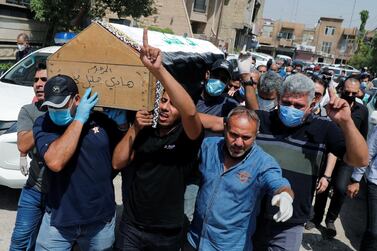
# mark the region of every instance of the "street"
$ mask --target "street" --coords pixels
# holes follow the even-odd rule
[[[342,209],[340,217],[336,222],[338,233],[335,239],[329,240],[323,238],[320,231],[316,229],[309,231],[305,231],[302,244],[300,251],[310,250],[317,251],[328,251],[332,250],[345,251],[350,251],[357,250],[366,224],[365,214],[366,210],[365,195],[365,190],[363,189],[359,198],[352,201],[348,199]],[[0,192],[1,196],[0,205],[0,251],[7,251],[9,248],[10,240],[15,220],[17,207],[17,203],[21,190],[17,189],[11,189],[0,185]],[[121,208],[121,179],[118,175],[114,180],[114,185],[118,209]],[[120,210],[117,210],[118,216],[120,216]],[[324,227],[320,230],[324,232]]]

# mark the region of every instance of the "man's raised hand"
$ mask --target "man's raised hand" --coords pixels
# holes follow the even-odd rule
[[[143,45],[141,48],[140,54],[140,58],[143,64],[152,72],[158,71],[161,67],[162,63],[162,59],[161,50],[148,45],[148,30],[144,28],[143,35]]]

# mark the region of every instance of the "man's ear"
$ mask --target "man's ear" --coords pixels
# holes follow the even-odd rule
[[[81,98],[82,97],[78,94],[76,94],[74,98],[74,101],[77,106],[80,102]]]

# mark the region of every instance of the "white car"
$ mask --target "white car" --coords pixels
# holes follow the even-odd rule
[[[19,168],[19,158],[20,154],[17,147],[17,118],[21,107],[26,104],[31,103],[34,96],[33,86],[35,71],[37,64],[41,62],[45,62],[48,56],[57,51],[61,47],[57,46],[53,46],[40,49],[30,54],[13,66],[0,77],[0,184],[12,188],[22,188],[25,183],[27,177],[22,175]]]
[[[255,67],[258,67],[260,65],[267,65],[268,61],[271,59],[273,63],[275,62],[272,56],[267,54],[256,52],[251,52],[252,56],[255,58],[256,62]]]

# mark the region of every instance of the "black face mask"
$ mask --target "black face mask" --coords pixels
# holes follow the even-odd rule
[[[341,98],[346,100],[349,104],[352,104],[355,100],[355,96],[350,96],[342,94],[341,97]]]

